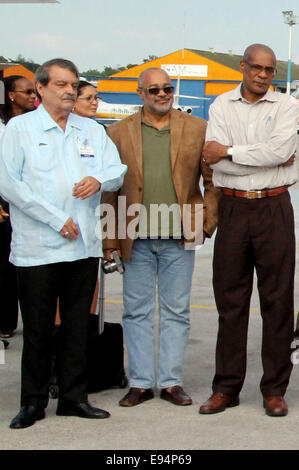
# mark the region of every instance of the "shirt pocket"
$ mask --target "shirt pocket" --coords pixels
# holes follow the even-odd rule
[[[48,146],[36,146],[32,148],[31,161],[32,159],[32,166],[37,170],[42,172],[46,172],[53,169],[57,166],[58,160],[57,156],[52,149]]]
[[[96,157],[96,155],[92,156],[94,157],[87,156],[89,157],[81,157],[80,155],[80,158],[82,173],[85,176],[94,176],[98,173],[99,169],[99,161]]]
[[[59,249],[63,246],[67,246],[67,243],[72,243],[74,242],[70,242],[64,238],[61,234],[45,224],[40,228],[40,235],[41,245],[47,248],[55,249]]]
[[[28,183],[34,192],[43,197],[48,203],[55,205],[59,204],[60,199],[58,186],[60,169],[58,156],[54,149],[53,149],[48,146],[32,146],[28,155],[28,161],[30,159],[30,163],[28,173]]]

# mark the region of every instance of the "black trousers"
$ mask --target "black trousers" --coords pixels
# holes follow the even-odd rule
[[[215,243],[213,267],[213,281],[216,303],[219,315],[219,326],[216,351],[216,372],[213,382],[213,391],[236,395],[240,392],[245,378],[247,337],[250,302],[252,292],[254,268],[256,270],[261,312],[263,321],[262,352],[263,376],[260,383],[260,388],[263,395],[284,395],[288,384],[292,368],[290,347],[293,338],[294,320],[294,299],[295,241],[293,211],[288,191],[280,195],[263,199],[249,200],[237,197],[223,196],[220,202],[219,213],[219,223]]]
[[[51,357],[52,337],[54,326],[57,300],[59,296],[61,323],[61,329],[58,359],[58,372],[59,400],[70,402],[82,402],[87,400],[87,385],[86,362],[89,314],[98,272],[98,258],[91,258],[70,262],[64,262],[32,267],[17,267],[20,303],[23,321],[23,339],[21,405],[34,405],[46,407],[48,403],[48,398],[51,368]]]
[[[7,218],[4,222],[0,223],[0,291],[1,295],[0,318],[0,331],[11,331],[16,330],[18,318],[18,293],[16,271],[16,267],[9,262],[11,237],[12,230],[9,218]],[[7,202],[0,198],[0,203],[7,212],[9,208]]]

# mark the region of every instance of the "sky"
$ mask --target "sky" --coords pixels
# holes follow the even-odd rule
[[[247,2],[240,0],[104,0],[60,0],[60,4],[0,4],[0,54],[7,58],[15,59],[19,54],[38,63],[57,57],[67,58],[75,63],[81,73],[89,69],[103,70],[105,66],[115,67],[135,63],[139,64],[150,55],[162,56],[183,48],[206,50],[213,48],[215,52],[227,52],[232,49],[233,54],[242,54],[247,46],[253,43],[264,43],[272,48],[280,60],[288,60],[289,26],[283,22],[282,10],[292,10],[298,18],[298,25],[292,26],[292,61],[299,64],[299,0],[251,0]]]

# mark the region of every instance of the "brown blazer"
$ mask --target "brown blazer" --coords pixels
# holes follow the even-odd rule
[[[172,109],[170,118],[171,160],[173,180],[178,202],[182,208],[184,204],[191,204],[191,218],[193,218],[196,210],[203,208],[197,204],[203,204],[204,212],[203,219],[204,223],[203,227],[206,236],[211,237],[217,225],[217,215],[219,192],[212,184],[212,172],[202,160],[202,150],[205,138],[206,120]],[[137,216],[127,216],[127,208],[132,204],[141,204],[143,199],[143,168],[141,122],[142,110],[135,114],[115,123],[107,128],[108,134],[117,146],[122,162],[129,167],[123,184],[118,193],[103,192],[102,203],[112,204],[115,209],[116,235],[117,233],[117,219],[126,217],[126,227]],[[129,238],[121,239],[115,238],[103,238],[103,249],[116,248],[121,250],[122,257],[126,260],[130,259],[132,246],[134,240]],[[126,213],[117,215],[117,195],[126,196]],[[203,177],[204,193],[204,199],[200,191],[199,182],[201,176]],[[152,171],[159,171],[154,167]]]

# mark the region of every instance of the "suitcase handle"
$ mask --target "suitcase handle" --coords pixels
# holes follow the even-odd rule
[[[96,308],[95,313],[99,317],[98,326],[98,333],[100,334],[103,332],[104,328],[104,313],[105,315],[104,308],[104,278],[105,274],[103,268],[103,258],[100,258],[99,261],[98,276],[99,290]]]

